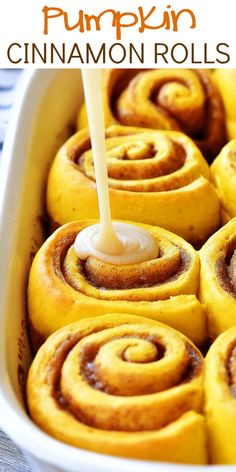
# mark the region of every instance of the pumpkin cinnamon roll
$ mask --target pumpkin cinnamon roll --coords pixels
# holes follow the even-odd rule
[[[212,78],[212,74],[205,70],[176,69],[140,70],[113,69],[103,71],[103,95],[105,119],[106,126],[117,124],[168,130],[174,129],[184,132],[194,140],[210,163],[226,142],[225,121],[225,112],[220,94]],[[83,107],[78,120],[79,129],[87,126],[85,106]]]
[[[217,69],[214,73],[214,80],[221,94],[223,101],[225,109],[226,117],[226,122],[228,139],[232,139],[236,138],[236,69]]]
[[[208,321],[208,330],[212,338],[216,337],[221,333],[231,327],[236,325],[236,218],[235,218],[213,235],[202,248],[200,252],[201,267],[200,276],[200,301],[206,306]]]
[[[141,317],[116,314],[99,317],[74,323],[54,333],[39,350],[30,369],[27,388],[28,407],[31,416],[38,426],[57,439],[77,447],[101,453],[133,458],[185,463],[205,464],[207,460],[205,429],[204,419],[202,415],[203,393],[203,359],[201,354],[188,339],[168,326]]]
[[[109,181],[109,192],[112,216],[114,219],[131,220],[161,226],[179,235],[195,245],[201,244],[218,228],[220,221],[220,208],[218,196],[213,186],[210,182],[210,170],[200,151],[188,137],[181,133],[173,131],[161,131],[115,126],[106,129],[106,147]],[[60,225],[76,219],[99,217],[94,168],[88,130],[81,130],[69,139],[65,145],[60,149],[54,161],[48,178],[47,197],[47,210],[52,220]]]
[[[227,144],[222,150],[211,166],[212,173],[215,185],[217,187],[222,205],[223,208],[224,220],[228,220],[236,216],[236,138]]]
[[[206,357],[206,373],[205,377],[206,389],[206,414],[208,430],[211,462],[217,464],[236,464],[236,449],[235,445],[236,431],[236,326],[228,330],[217,339],[211,347]]]
[[[74,242],[79,232],[95,222],[82,220],[67,224],[57,230],[42,246],[34,259],[29,277],[28,298],[29,317],[32,331],[41,342],[53,332],[69,323],[84,318],[115,312],[137,314],[145,316],[164,322],[184,333],[197,344],[202,344],[206,338],[205,314],[201,305],[196,297],[198,291],[199,273],[199,262],[197,253],[188,243],[177,236],[163,229],[146,225],[137,225],[146,229],[159,247],[159,254],[156,258],[146,262],[126,265],[115,265],[101,261],[92,256],[84,261],[80,260],[74,251]]]

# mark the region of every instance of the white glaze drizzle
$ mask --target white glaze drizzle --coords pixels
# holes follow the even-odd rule
[[[147,231],[136,226],[122,223],[112,223],[109,198],[108,176],[105,147],[105,133],[101,85],[101,75],[100,70],[90,69],[84,69],[82,72],[89,126],[96,179],[100,218],[100,224],[91,226],[81,231],[75,241],[74,248],[78,256],[82,259],[86,259],[90,256],[94,256],[98,259],[113,264],[129,264],[141,262],[153,259],[158,256],[158,248],[156,243]]]

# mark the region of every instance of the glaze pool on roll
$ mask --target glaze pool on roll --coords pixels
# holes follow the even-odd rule
[[[142,317],[117,314],[93,318],[72,324],[53,334],[39,350],[30,369],[27,388],[28,405],[31,417],[41,428],[54,437],[75,446],[102,453],[133,458],[195,464],[207,464],[205,422],[202,414],[203,404],[203,359],[201,354],[187,338],[171,328],[162,324]]]
[[[82,220],[67,224],[58,229],[42,246],[34,259],[30,273],[28,291],[28,302],[29,318],[33,334],[37,336],[40,343],[53,332],[69,323],[86,317],[88,318],[114,312],[138,314],[164,322],[184,333],[197,344],[202,344],[206,339],[206,331],[205,312],[197,298],[199,279],[199,260],[198,255],[191,245],[179,237],[161,228],[138,224],[138,226],[147,230],[156,242],[159,249],[158,257],[149,261],[135,264],[123,265],[114,265],[99,260],[94,257],[90,257],[85,261],[80,260],[74,251],[74,242],[79,232],[95,222],[90,220]]]
[[[209,168],[201,153],[192,140],[183,134],[175,131],[161,131],[117,126],[113,126],[106,130],[106,147],[108,167],[110,203],[112,219],[123,219],[161,226],[179,235],[195,245],[202,244],[218,227],[220,223],[220,205],[216,191],[210,181],[211,176]],[[98,218],[99,214],[94,170],[88,130],[81,130],[69,139],[59,151],[55,159],[49,174],[47,190],[47,207],[50,218],[60,225],[81,218]]]

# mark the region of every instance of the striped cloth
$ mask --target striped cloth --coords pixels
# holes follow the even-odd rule
[[[15,92],[15,86],[21,73],[21,70],[0,69],[0,157],[7,125],[9,118],[12,104],[14,100]],[[0,472],[30,472],[31,470],[25,459],[20,451],[3,432],[0,431]]]
[[[10,114],[12,104],[14,100],[15,92],[15,86],[19,77],[21,73],[21,70],[11,69],[0,69],[0,151],[1,151],[3,143],[5,133]]]

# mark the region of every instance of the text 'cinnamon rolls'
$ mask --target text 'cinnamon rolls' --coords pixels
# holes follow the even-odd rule
[[[62,226],[44,243],[34,259],[29,278],[28,297],[28,309],[32,332],[39,334],[41,341],[59,328],[82,318],[117,312],[139,314],[167,323],[185,334],[197,344],[202,344],[206,340],[205,312],[196,297],[198,291],[199,275],[199,262],[197,253],[188,243],[177,236],[163,229],[146,225],[139,225],[149,232],[156,242],[159,249],[158,257],[146,262],[127,265],[115,265],[103,262],[91,256],[85,261],[80,260],[74,251],[74,242],[77,235],[80,231],[95,222],[82,220]]]
[[[106,147],[109,181],[109,190],[111,209],[113,219],[133,220],[160,226],[174,232],[194,244],[202,244],[217,228],[220,222],[220,208],[218,196],[213,186],[210,182],[210,169],[195,144],[186,136],[181,133],[172,131],[167,132],[117,126],[113,126],[106,130]],[[72,136],[59,151],[52,166],[49,176],[47,191],[47,209],[52,220],[60,224],[82,218],[95,218],[99,216],[93,159],[88,131],[84,130]]]
[[[175,462],[203,464],[207,462],[205,427],[202,411],[203,403],[203,360],[201,354],[188,339],[168,326],[138,316],[109,315],[85,320],[72,324],[53,334],[41,348],[37,354],[30,369],[27,390],[28,405],[31,417],[46,432],[58,439],[75,446],[97,452],[133,458]]]

